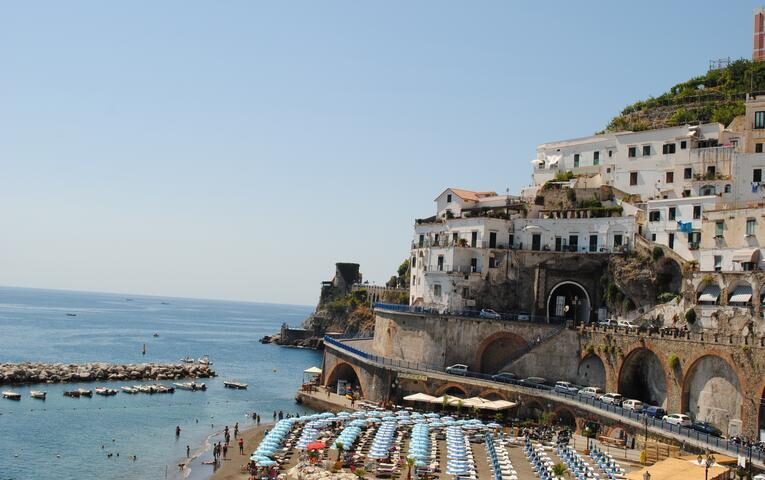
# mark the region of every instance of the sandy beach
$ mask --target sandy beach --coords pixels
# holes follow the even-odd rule
[[[210,477],[211,480],[225,480],[248,479],[248,473],[242,473],[242,466],[246,465],[249,461],[249,456],[263,438],[265,431],[272,427],[273,424],[268,423],[250,428],[241,432],[240,437],[244,438],[244,455],[239,454],[238,439],[232,438],[232,445],[229,449],[227,457]],[[208,465],[201,466],[208,468],[212,471],[214,466]]]

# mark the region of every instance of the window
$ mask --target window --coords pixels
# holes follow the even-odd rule
[[[443,255],[439,255],[437,258],[437,270],[439,271],[443,271],[444,269],[444,257]]]
[[[623,235],[621,234],[614,234],[614,247],[618,247],[622,245],[623,241]]]
[[[472,258],[471,261],[471,272],[474,273],[478,271],[477,266],[477,258]]]
[[[420,234],[418,244],[419,248],[422,248],[424,245],[424,234]]]
[[[489,248],[496,248],[497,232],[490,232],[489,235]]]
[[[589,252],[597,252],[598,246],[598,238],[597,234],[591,234],[589,238]]]
[[[608,157],[611,158],[613,154],[613,151],[612,150],[608,150]]]
[[[716,170],[715,166],[708,166],[707,169],[707,178],[714,178],[716,175]]]
[[[642,148],[642,155],[645,156],[650,156],[651,154],[651,146],[649,145],[644,145]]]
[[[719,273],[722,269],[722,256],[720,255],[715,255],[714,258],[714,270]]]
[[[533,234],[532,237],[532,248],[530,249],[537,251],[541,249],[541,234]]]
[[[562,237],[556,237],[555,240],[555,251],[562,251],[563,247]]]
[[[447,194],[447,203],[451,203],[452,201],[452,194]]]
[[[688,167],[684,169],[684,179],[691,179],[693,174],[692,172],[692,168],[690,167]]]
[[[724,193],[731,193],[732,189],[732,188],[731,184],[726,184],[724,187]]]
[[[515,246],[514,245],[514,234],[509,234],[508,241],[509,239],[509,247]]]
[[[437,246],[441,245],[440,244],[440,234],[436,233],[434,236],[434,244]]]
[[[687,141],[684,140],[680,142],[680,146],[681,150],[687,148]]]
[[[489,268],[496,268],[496,259],[494,256],[490,256],[492,257],[489,257]]]
[[[462,290],[462,297],[464,298],[468,298],[470,293],[470,291],[468,287],[463,287]]]
[[[755,143],[755,153],[762,153],[763,151],[763,143]]]
[[[633,186],[637,185],[638,183],[638,172],[630,172],[630,185]]]
[[[717,238],[721,238],[723,237],[724,227],[724,221],[716,221],[715,224],[715,237]]]
[[[579,167],[580,159],[580,155],[578,154],[574,154],[574,168]]]
[[[754,218],[748,218],[746,222],[746,235],[749,236],[754,236],[755,232],[755,222],[756,222]]]
[[[669,207],[668,212],[668,220],[675,220],[676,218],[676,207]]]
[[[575,235],[569,235],[569,250],[574,252],[578,250],[578,235],[574,234]]]
[[[651,240],[652,242],[656,242],[656,235],[657,234],[653,233],[651,235]]]
[[[660,215],[660,211],[656,210],[654,210],[649,212],[649,221],[652,222],[656,222],[660,221],[661,216]]]
[[[666,172],[665,178],[665,182],[669,184],[674,182],[674,172]]]
[[[759,112],[755,112],[754,124],[754,128],[757,129],[761,129],[765,128],[765,111],[757,111]]]
[[[628,148],[628,156],[629,158],[633,158],[636,157],[637,147],[633,146],[632,146]]]
[[[437,298],[440,298],[441,296],[441,285],[439,284],[435,284],[433,287],[433,296]]]
[[[691,190],[689,189],[684,189],[682,193],[682,197],[690,197],[691,195]]]
[[[761,182],[762,180],[762,169],[758,168],[754,169],[753,170],[752,181],[755,182]]]
[[[413,256],[411,260],[411,266],[413,270],[416,266],[416,256]]]
[[[611,173],[611,169],[610,167],[606,169],[606,173]]]
[[[700,205],[695,205],[697,206],[693,206],[693,219],[700,219],[701,217],[701,213],[702,209]]]
[[[676,144],[674,143],[667,143],[669,144],[664,144],[662,147],[662,153],[665,154],[674,154],[676,151]]]
[[[670,249],[673,249],[674,247],[675,234],[673,233],[669,233],[668,236],[668,245]]]
[[[471,247],[475,248],[477,245],[477,236],[478,232],[474,232],[471,232]]]
[[[455,245],[457,245],[459,242],[459,233],[457,232],[453,232],[452,235],[452,240]]]
[[[599,155],[600,152],[599,151],[595,151],[593,154],[593,165],[598,165],[599,163],[600,156]]]

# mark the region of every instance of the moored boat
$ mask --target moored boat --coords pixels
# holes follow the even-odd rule
[[[174,383],[174,386],[179,389],[193,391],[199,391],[199,390],[203,391],[207,388],[204,383],[190,382],[185,382],[183,383]]]
[[[83,396],[92,397],[92,390],[81,388],[80,387],[77,391],[79,392],[80,396]]]
[[[183,363],[192,364],[190,363],[195,363],[195,361],[193,357],[187,355],[179,360]]]
[[[43,391],[32,390],[31,392],[30,390],[30,397],[32,398],[44,400],[46,399],[47,392]]]
[[[198,359],[198,363],[204,365],[209,365],[207,366],[213,365],[213,364],[208,354],[203,356]]]
[[[248,384],[236,381],[224,381],[223,383],[225,388],[238,389],[247,389],[248,385]]]
[[[71,391],[64,391],[63,395],[69,397],[75,398],[79,398],[81,395],[81,394],[79,390],[73,390]]]
[[[21,399],[21,394],[16,392],[10,391],[3,391],[2,394],[3,398],[9,399],[11,400],[20,401]]]
[[[121,387],[121,389],[124,393],[131,394],[135,394],[139,393],[139,390],[134,387],[126,386]]]
[[[98,395],[105,396],[110,396],[115,395],[119,392],[115,389],[113,389],[105,387],[97,387],[94,392]]]

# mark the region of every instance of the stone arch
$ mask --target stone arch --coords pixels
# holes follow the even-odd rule
[[[560,406],[554,410],[556,417],[556,424],[567,426],[576,429],[577,421],[576,422],[577,417],[575,413],[570,409],[566,407]]]
[[[529,344],[524,338],[517,334],[510,332],[498,332],[486,338],[479,346],[474,364],[474,369],[482,373],[494,374],[501,371],[506,367],[521,354],[527,351]]]
[[[589,323],[592,309],[592,303],[588,290],[581,284],[574,281],[567,280],[558,283],[551,289],[548,295],[546,312],[548,320],[552,317],[562,317],[574,320],[579,323]]]
[[[444,395],[448,395],[463,398],[467,398],[468,396],[467,390],[461,385],[453,382],[449,382],[439,387],[435,392],[437,397]]]
[[[618,372],[618,392],[627,398],[640,400],[648,404],[667,408],[668,393],[667,388],[667,368],[663,359],[663,355],[655,353],[652,349],[641,345],[631,350],[624,358]]]
[[[721,356],[713,353],[704,353],[689,363],[683,378],[683,384],[681,402],[681,410],[688,413],[696,420],[709,422],[721,429],[724,434],[728,431],[729,420],[741,420],[744,400],[744,391],[740,376],[733,364]]]
[[[535,419],[539,419],[545,411],[544,406],[541,401],[534,399],[529,399],[523,402],[523,407],[528,417]]]
[[[699,195],[703,196],[714,195],[716,194],[716,186],[711,184],[707,185],[703,185],[699,190]]]
[[[606,385],[606,369],[603,361],[596,353],[592,353],[586,355],[579,363],[577,371],[577,382],[584,386],[595,386],[605,389]]]
[[[715,281],[706,285],[704,282],[700,283],[696,291],[696,299],[698,304],[703,305],[720,305],[721,286]]]
[[[479,395],[479,397],[492,401],[497,400],[507,400],[507,395],[502,392],[492,389],[488,389],[483,391]]]
[[[610,438],[619,439],[626,439],[627,435],[627,431],[622,425],[618,425],[609,426],[604,428],[606,436]]]
[[[727,289],[727,303],[732,306],[745,307],[753,306],[753,288],[751,284],[745,280],[741,279],[736,280],[731,282]]]
[[[362,399],[366,390],[366,389],[361,380],[362,376],[358,372],[354,366],[349,363],[341,361],[336,364],[330,372],[326,380],[325,385],[336,388],[338,381],[343,380],[349,382],[354,392],[358,391]]]

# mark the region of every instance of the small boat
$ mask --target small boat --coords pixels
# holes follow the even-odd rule
[[[69,397],[75,398],[79,398],[81,395],[80,391],[78,390],[74,390],[72,391],[64,391],[63,395]]]
[[[139,393],[139,390],[134,387],[126,386],[124,386],[120,389],[124,392],[128,394],[135,394]]]
[[[95,388],[95,390],[96,395],[107,396],[112,396],[117,394],[119,392],[115,389],[113,389],[105,387],[99,387]]]
[[[8,399],[16,401],[20,401],[21,399],[21,394],[16,392],[10,391],[3,391],[2,393],[2,397]]]
[[[154,338],[161,336],[157,333],[155,333],[154,332],[153,337],[156,337]]]
[[[173,387],[161,384],[152,385],[157,393],[174,393],[175,391],[175,387]]]
[[[234,389],[238,389],[242,390],[247,389],[248,385],[249,384],[245,383],[234,381],[223,381],[224,387]]]
[[[92,390],[81,388],[80,387],[77,391],[79,392],[80,396],[83,396],[92,397]]]
[[[188,382],[182,383],[174,383],[174,386],[179,389],[193,391],[203,391],[207,388],[204,383]]]
[[[66,313],[66,315],[71,317],[75,317],[78,316],[74,313]]]
[[[33,390],[31,391],[30,392],[30,397],[32,398],[44,400],[46,399],[47,392],[43,391],[39,391]]]
[[[195,363],[195,361],[193,357],[187,355],[186,357],[180,359],[181,362],[183,363],[192,364],[190,363]]]
[[[201,357],[200,357],[198,361],[199,364],[206,365],[213,365],[212,361],[210,360],[209,355],[205,355]]]
[[[143,393],[152,394],[156,392],[153,386],[149,385],[137,385],[133,387],[136,388],[139,392]]]

